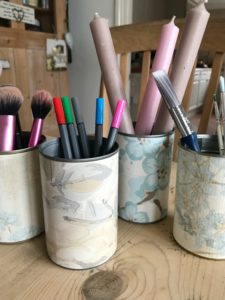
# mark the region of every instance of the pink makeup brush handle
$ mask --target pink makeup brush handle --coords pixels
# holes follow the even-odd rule
[[[32,127],[29,141],[28,146],[29,147],[33,147],[37,145],[40,139],[42,131],[43,125],[43,119],[35,118],[37,119],[34,119]]]
[[[13,115],[0,115],[0,151],[11,151],[14,149],[15,131],[15,116]]]

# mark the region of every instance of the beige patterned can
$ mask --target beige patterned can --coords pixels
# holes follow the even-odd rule
[[[60,148],[58,139],[45,142],[40,148],[40,163],[41,169],[42,191],[47,249],[50,258],[57,264],[64,267],[74,269],[85,269],[97,266],[107,261],[114,253],[117,247],[117,216],[118,194],[118,146],[116,145],[112,153],[95,158],[67,160],[60,158]]]
[[[218,155],[218,142],[216,136],[203,135],[199,135],[198,139],[201,150],[201,154],[187,149],[180,145],[179,148],[177,172],[176,193],[176,200],[174,220],[173,233],[175,240],[185,249],[199,256],[214,259],[225,259],[225,167],[225,157]]]
[[[32,147],[14,151],[0,152],[0,168],[1,172],[0,183],[0,243],[14,243],[24,241],[34,237],[38,235],[44,231],[43,210],[41,191],[41,186],[39,160],[38,149],[37,147]]]

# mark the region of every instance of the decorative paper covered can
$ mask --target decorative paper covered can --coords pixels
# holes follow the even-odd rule
[[[149,223],[157,221],[163,218],[167,215],[167,209],[169,186],[169,181],[171,168],[172,152],[174,133],[171,132],[163,135],[155,135],[139,137],[134,135],[122,134],[120,133],[117,140],[119,145],[119,216],[126,220],[139,223]]]
[[[44,213],[45,226],[47,249],[49,256],[56,264],[73,269],[85,269],[97,266],[107,261],[114,253],[117,247],[117,222],[118,216],[117,212],[118,200],[118,145],[116,145],[111,153],[107,155],[94,158],[86,159],[67,160],[60,158],[60,148],[58,139],[54,139],[43,144],[40,148],[40,159]]]
[[[12,243],[24,241],[34,237],[38,235],[44,231],[43,210],[41,191],[41,185],[39,161],[38,149],[37,147],[33,147],[14,151],[0,152],[0,170],[1,174],[0,183],[0,242],[5,243]]]
[[[193,253],[204,257],[216,259],[225,259],[225,167],[225,157],[219,156],[218,151],[218,144],[216,136],[203,135],[199,135],[198,139],[201,149],[200,153],[194,152],[179,145],[178,163],[177,170],[176,195],[176,200],[174,220],[173,233],[175,240],[184,248]]]

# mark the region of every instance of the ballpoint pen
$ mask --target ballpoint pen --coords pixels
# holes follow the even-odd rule
[[[81,157],[78,140],[77,137],[76,130],[74,124],[74,120],[71,109],[71,105],[69,97],[65,96],[64,95],[61,99],[66,120],[68,132],[72,150],[73,156],[73,157],[77,159]]]
[[[175,92],[168,76],[163,70],[159,70],[152,73],[161,94],[174,121],[176,125],[182,136],[181,140],[181,144],[186,146],[192,150],[200,152],[200,148],[198,142],[196,132],[192,128],[191,124],[187,117],[185,112],[179,101]]]
[[[94,151],[94,155],[95,157],[101,155],[102,147],[103,126],[104,114],[104,99],[102,98],[97,98],[96,101],[96,109],[95,128],[95,138]]]
[[[103,151],[103,154],[108,154],[111,150],[116,140],[118,129],[119,129],[123,114],[126,103],[126,101],[121,99],[117,101],[117,103],[115,111],[111,125],[108,137]]]

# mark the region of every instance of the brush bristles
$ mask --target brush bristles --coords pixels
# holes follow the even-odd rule
[[[31,108],[33,113],[33,117],[35,118],[44,119],[50,111],[52,106],[52,95],[48,92],[45,90],[39,90],[33,95],[31,104]]]
[[[21,92],[17,87],[8,85],[9,86],[0,86],[0,115],[15,115],[19,112],[18,111],[20,108],[23,101],[23,96]]]

